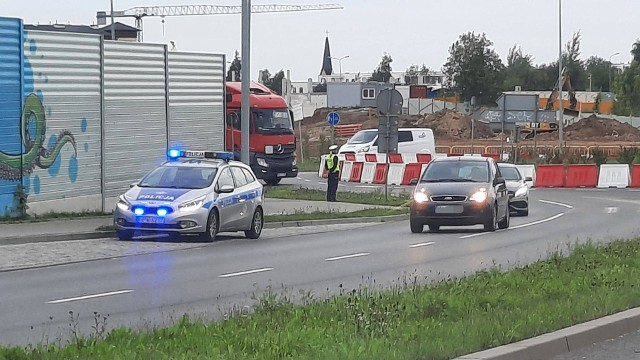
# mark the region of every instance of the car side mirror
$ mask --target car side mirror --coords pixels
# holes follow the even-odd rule
[[[223,185],[219,187],[216,190],[217,193],[231,193],[234,191],[234,187],[231,185]]]
[[[412,180],[411,178],[409,185],[417,185],[418,183],[418,178],[413,178]]]
[[[130,188],[132,188],[138,185],[138,183],[134,183],[136,182],[130,184]]]
[[[495,178],[494,181],[494,185],[506,185],[506,183],[505,179],[500,177],[501,178]]]
[[[525,180],[526,182],[530,182],[533,181],[532,177],[526,177]]]

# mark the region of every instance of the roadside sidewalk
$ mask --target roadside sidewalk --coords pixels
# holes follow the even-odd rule
[[[38,222],[30,222],[11,224],[0,224],[0,245],[69,240],[94,239],[112,236],[111,232],[97,231],[98,228],[112,225],[112,218],[109,214],[105,216],[63,220],[54,220]],[[265,215],[281,215],[321,211],[326,212],[350,212],[367,209],[378,208],[389,208],[383,206],[343,203],[332,203],[319,201],[268,199],[264,203]],[[315,221],[305,221],[286,223],[266,223],[264,228],[273,228],[308,225],[323,225],[337,220],[319,220]],[[348,223],[348,219],[339,219],[341,223]],[[365,217],[357,222],[368,222]]]

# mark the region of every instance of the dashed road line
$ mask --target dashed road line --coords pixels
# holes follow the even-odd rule
[[[548,204],[555,205],[571,209],[575,208],[571,205],[557,202],[545,200],[540,200],[538,201],[544,203]]]
[[[435,244],[435,242],[423,242],[425,243],[420,243],[411,245],[408,247],[412,248],[415,248],[427,246]]]
[[[261,269],[256,269],[231,273],[225,274],[218,276],[221,278],[227,278],[231,277],[240,276],[258,273],[264,272],[271,271],[274,269],[272,268],[259,268]]]
[[[365,256],[369,255],[369,253],[356,253],[358,254],[353,254],[340,256],[328,258],[325,259],[325,261],[333,261],[347,259]]]
[[[111,296],[124,294],[133,292],[133,290],[122,290],[102,293],[73,297],[55,300],[48,301],[47,304],[56,304],[69,302],[97,298]]]

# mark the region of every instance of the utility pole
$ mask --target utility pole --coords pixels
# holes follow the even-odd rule
[[[611,88],[612,86],[612,74],[611,76],[612,70],[612,63],[611,61],[614,56],[619,55],[619,52],[617,52],[613,54],[609,57],[609,92],[612,92]]]
[[[561,157],[564,153],[563,146],[564,119],[563,110],[563,88],[562,77],[563,73],[562,62],[562,0],[559,0],[559,9],[558,13],[559,17],[558,19],[559,27],[559,55],[558,64],[559,68],[558,77],[558,88],[559,96],[558,94],[559,104],[557,118],[558,118],[559,138],[559,150]]]
[[[241,64],[242,68],[241,81],[241,90],[242,94],[241,99],[241,161],[248,165],[250,164],[249,141],[250,115],[250,106],[249,102],[250,96],[250,36],[251,14],[251,0],[243,0],[242,5],[242,53]]]
[[[110,0],[111,14],[111,40],[116,40],[115,36],[115,32],[114,13],[114,7],[113,0]]]

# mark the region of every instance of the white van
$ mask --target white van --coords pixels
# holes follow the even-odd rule
[[[434,136],[432,129],[426,128],[400,128],[398,131],[398,153],[427,153],[432,155],[436,153]],[[377,153],[378,143],[378,129],[360,130],[348,140],[339,150],[339,154],[354,153]]]

